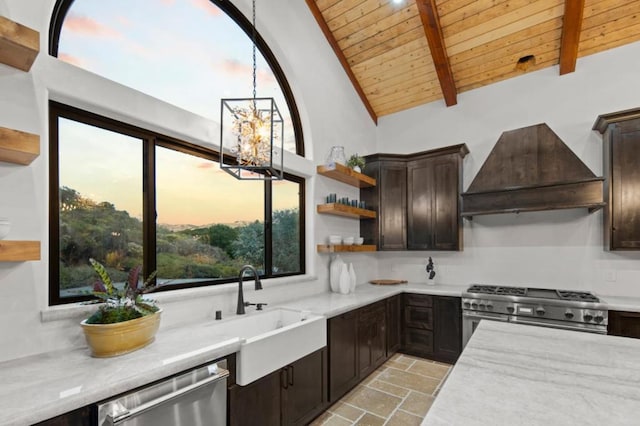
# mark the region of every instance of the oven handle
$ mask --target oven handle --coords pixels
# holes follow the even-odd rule
[[[509,315],[503,314],[493,314],[476,312],[462,311],[462,317],[470,319],[484,319],[496,321],[510,322]]]
[[[157,406],[212,383],[225,379],[229,376],[229,372],[224,369],[219,369],[219,373],[208,377],[200,381],[165,395],[159,397],[130,410],[126,409],[114,416],[107,415],[107,422],[115,426],[127,419],[141,414]]]
[[[533,325],[538,326],[577,331],[589,332],[601,334],[606,334],[607,332],[606,328],[599,329],[597,328],[592,328],[579,325],[574,325],[570,323],[564,322],[551,322],[537,321],[534,319],[530,319],[526,317],[513,317],[511,321],[517,324]]]

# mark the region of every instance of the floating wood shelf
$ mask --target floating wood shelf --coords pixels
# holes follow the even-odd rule
[[[26,165],[30,164],[33,160],[39,156],[40,150],[40,140],[38,135],[28,133],[1,127],[0,128],[0,161],[8,162],[17,164]]]
[[[376,245],[333,245],[317,244],[317,253],[327,253],[350,252],[376,252]]]
[[[376,186],[376,180],[364,174],[356,172],[350,168],[338,163],[333,163],[330,165],[321,165],[317,166],[317,173],[319,174],[358,188],[362,188]]]
[[[376,211],[368,210],[337,203],[330,203],[328,204],[322,204],[317,206],[317,212],[323,214],[329,214],[352,218],[371,219],[376,218]]]
[[[40,37],[38,32],[8,19],[0,15],[0,63],[2,63],[24,71],[29,71],[39,52],[39,45]]]
[[[20,241],[0,240],[0,262],[15,262],[36,260],[40,260],[41,256],[40,251],[40,241]]]

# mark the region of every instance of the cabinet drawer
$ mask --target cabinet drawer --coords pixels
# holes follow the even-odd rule
[[[423,307],[417,306],[405,306],[404,311],[404,326],[406,327],[429,330],[433,330],[433,312],[432,308]]]
[[[414,294],[404,294],[404,304],[407,305],[415,306],[432,307],[433,302],[432,301],[432,296],[428,295]]]
[[[406,352],[418,355],[429,355],[433,353],[433,334],[431,331],[427,330],[411,328],[405,328],[403,335],[403,347]]]
[[[386,311],[386,306],[385,301],[380,301],[382,302],[377,302],[373,304],[368,305],[358,310],[358,316],[360,320],[364,320],[366,321],[379,316],[384,316]]]

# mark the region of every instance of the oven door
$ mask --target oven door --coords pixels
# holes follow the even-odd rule
[[[504,314],[500,314],[483,312],[469,311],[463,310],[462,315],[462,344],[464,348],[481,320],[499,321],[504,322],[509,322],[511,316]]]

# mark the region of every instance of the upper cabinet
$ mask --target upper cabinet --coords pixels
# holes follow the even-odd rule
[[[603,171],[606,177],[605,192],[605,199],[609,204],[604,212],[604,239],[605,249],[612,250],[640,250],[640,207],[637,201],[640,197],[640,108],[598,116],[593,128],[603,135]]]
[[[0,63],[5,64],[24,71],[29,71],[33,63],[39,52],[39,33],[36,31],[8,19],[0,15]]]
[[[406,250],[406,206],[407,194],[406,161],[398,156],[379,154],[366,157],[365,173],[377,180],[377,187],[360,189],[360,199],[365,201],[366,205],[378,212],[377,220],[360,221],[360,232],[364,239],[365,244],[371,244],[377,246],[378,250]]]
[[[364,172],[376,178],[378,182],[377,187],[361,189],[361,198],[378,210],[378,221],[361,222],[361,233],[365,239],[365,243],[375,244],[381,250],[462,250],[462,226],[460,214],[460,197],[462,182],[462,160],[468,152],[466,145],[462,144],[444,148],[407,155],[378,154],[367,157],[367,166]]]

